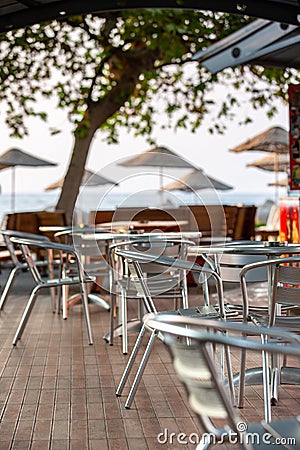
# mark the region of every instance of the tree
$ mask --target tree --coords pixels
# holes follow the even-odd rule
[[[197,130],[214,103],[210,92],[217,82],[227,83],[237,89],[237,95],[228,94],[219,106],[210,130],[223,133],[226,120],[238,102],[238,90],[243,86],[249,93],[249,100],[255,108],[269,104],[268,115],[274,114],[273,99],[279,96],[286,99],[288,82],[296,77],[295,71],[249,67],[234,68],[212,76],[190,59],[194,52],[211,44],[245,25],[251,19],[224,13],[215,14],[210,12],[149,9],[136,11],[123,11],[82,16],[36,25],[0,36],[0,51],[2,63],[0,70],[1,89],[0,100],[6,104],[6,122],[12,130],[12,135],[21,137],[27,134],[26,117],[35,115],[47,121],[46,113],[38,110],[38,98],[56,96],[58,108],[66,109],[70,120],[74,125],[74,145],[71,158],[57,207],[66,211],[70,220],[74,208],[90,145],[97,131],[101,131],[109,143],[117,142],[119,127],[126,127],[138,135],[143,135],[152,141],[154,125],[163,117],[162,126],[189,128],[193,132]],[[191,64],[196,68],[192,71],[186,70]]]

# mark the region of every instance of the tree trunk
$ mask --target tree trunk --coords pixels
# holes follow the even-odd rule
[[[118,73],[118,82],[112,90],[102,99],[97,102],[90,102],[83,119],[75,131],[75,141],[70,162],[58,202],[57,201],[56,209],[64,210],[66,214],[68,223],[71,224],[73,213],[80,187],[91,142],[96,132],[103,123],[110,117],[120,109],[133,93],[141,73],[154,67],[154,63],[160,50],[136,49],[126,56],[122,55],[123,59],[122,64],[123,71]],[[85,134],[83,138],[81,134]]]
[[[67,222],[70,226],[72,223],[72,218],[74,209],[79,192],[81,182],[91,142],[93,138],[95,130],[89,129],[88,135],[84,138],[76,137],[71,158],[59,199],[56,206],[56,210],[65,210]]]

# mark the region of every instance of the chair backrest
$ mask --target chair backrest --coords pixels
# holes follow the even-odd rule
[[[187,254],[188,247],[195,244],[194,242],[180,238],[169,238],[164,235],[161,237],[152,237],[144,238],[140,236],[136,237],[129,241],[129,240],[117,243],[110,246],[109,255],[109,260],[113,268],[115,257],[121,254],[116,251],[122,249],[131,251],[135,254],[140,256],[151,253],[152,257],[152,260],[143,260],[141,257],[139,261],[142,273],[147,276],[152,276],[170,273],[170,268],[175,274],[176,270],[173,266],[168,267],[157,264],[157,259],[161,256],[169,256],[176,258],[184,259]],[[121,260],[116,263],[122,270],[118,272],[122,275],[126,274],[126,267],[124,267],[124,260],[122,257]],[[185,274],[182,270],[177,270],[178,279],[175,283],[182,282],[186,279]],[[173,283],[175,279],[173,276]]]
[[[235,282],[239,283],[240,280],[239,275],[241,270],[245,265],[253,263],[260,261],[266,261],[266,255],[249,255],[227,254],[223,254],[219,260],[220,270],[220,274],[224,282]],[[267,271],[265,267],[261,268],[258,268],[247,275],[247,282],[260,282],[267,281]]]
[[[96,233],[94,232],[100,233],[101,229],[93,227],[86,227],[83,229],[72,229],[72,243],[81,257],[81,262],[84,269],[87,272],[93,271],[93,273],[99,272],[99,274],[104,272],[108,272],[107,254],[107,242],[93,239],[89,240],[84,239],[84,235],[87,234]]]
[[[289,262],[286,257],[286,261],[283,263],[274,264],[273,290],[272,301],[272,306],[270,314],[270,320],[269,325],[274,325],[276,315],[280,315],[280,308],[276,305],[291,305],[295,307],[300,307],[300,258],[289,258]],[[293,318],[298,322],[299,316]]]
[[[53,255],[59,256],[60,264],[68,264],[70,260],[73,265],[75,260],[79,278],[83,280],[83,272],[80,263],[79,255],[73,246],[50,241],[47,237],[43,237],[39,240],[26,237],[13,236],[10,240],[21,248],[24,258],[35,281],[40,284],[45,284],[46,280],[41,276],[34,257],[33,256],[33,252],[36,248],[44,251],[46,255],[50,265],[53,263]],[[60,280],[63,285],[63,277]],[[59,280],[57,279],[57,285],[59,285]]]
[[[93,234],[107,231],[100,228],[102,227],[84,226],[85,227],[71,227],[68,229],[62,231],[56,232],[54,237],[56,241],[74,246],[79,253],[85,257],[97,257],[101,259],[106,253],[106,244],[100,240],[93,239],[89,240],[84,239],[84,234]]]
[[[249,445],[244,433],[239,426],[240,418],[237,410],[233,406],[227,391],[226,385],[220,375],[220,371],[212,350],[212,343],[215,349],[219,346],[226,346],[239,349],[244,349],[260,352],[264,350],[271,353],[290,354],[300,357],[300,340],[298,336],[273,327],[272,333],[264,327],[255,327],[247,325],[207,319],[182,317],[173,315],[159,314],[155,315],[151,314],[144,317],[144,322],[147,327],[158,332],[163,335],[163,341],[169,348],[177,375],[185,387],[187,392],[189,405],[196,414],[209,442],[214,443],[219,443],[222,436],[226,442],[230,435],[230,430],[238,437],[237,441],[242,449],[250,449],[252,445]],[[257,338],[262,335],[280,337],[286,341],[288,345],[282,347],[271,343],[262,344]]]
[[[247,287],[247,278],[248,274],[260,268],[267,269],[272,275],[272,286],[271,299],[270,296],[270,292],[265,294],[269,296],[270,307],[269,310],[269,326],[274,326],[276,316],[281,316],[281,306],[288,307],[300,307],[300,256],[292,256],[290,257],[284,257],[255,263],[244,266],[240,273],[240,278],[245,312],[246,316],[248,314],[247,305],[249,305],[249,295]],[[291,316],[288,320],[299,321],[299,316],[292,318]]]
[[[89,240],[84,239],[84,234],[94,234],[95,232],[99,233],[104,230],[99,227],[86,226],[82,227],[73,227],[69,229],[55,233],[55,237],[56,241],[66,244],[74,246],[80,259],[80,263],[83,270],[87,276],[95,277],[95,283],[98,284],[103,281],[101,277],[108,275],[109,271],[109,268],[106,255],[107,251],[106,245],[106,241],[97,240],[93,239]]]
[[[134,251],[143,253],[147,252],[153,255],[162,256],[169,256],[175,258],[185,259],[187,254],[188,247],[195,244],[193,242],[185,239],[168,239],[170,238],[156,239],[151,238],[143,241],[138,239],[135,242],[133,241],[125,247]],[[157,264],[153,263],[141,263],[143,272],[148,274],[161,272],[165,271],[161,265],[161,269]]]
[[[244,253],[224,253],[220,255],[217,255],[217,264],[213,260],[213,250],[210,262],[215,266],[217,265],[216,270],[219,270],[223,282],[240,283],[240,270],[246,265],[267,260],[267,255],[255,255]],[[255,270],[251,271],[247,274],[247,282],[258,282],[267,281],[268,277],[267,270],[265,267],[260,267]],[[257,245],[257,241],[245,240],[240,240],[236,241],[232,241],[224,244],[224,247],[243,246]],[[204,257],[205,261],[208,261],[208,257]]]
[[[1,230],[1,233],[3,237],[11,258],[12,262],[16,265],[20,264],[15,244],[12,242],[12,238],[18,238],[35,240],[45,242],[49,241],[49,237],[43,236],[31,233],[27,233],[19,231],[14,230],[10,230],[6,229],[8,230]]]
[[[219,313],[215,315],[225,318],[226,317],[224,305],[223,292],[223,285],[220,277],[217,272],[209,267],[203,267],[192,261],[163,255],[157,255],[146,252],[138,252],[133,250],[123,249],[117,249],[116,253],[120,257],[124,259],[127,263],[137,290],[139,294],[148,304],[152,305],[151,308],[147,308],[149,312],[156,312],[156,310],[153,306],[152,296],[148,287],[148,281],[142,268],[146,263],[167,268],[168,270],[181,271],[183,277],[186,279],[187,273],[191,271],[199,276],[199,278],[206,286],[206,279],[210,276],[214,280],[218,297],[218,301]],[[184,310],[178,310],[178,314],[184,314]],[[210,307],[209,302],[205,307]],[[211,312],[208,308],[206,312]]]

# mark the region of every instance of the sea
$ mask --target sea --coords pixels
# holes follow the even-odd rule
[[[139,192],[135,193],[131,192],[89,192],[79,196],[76,206],[76,211],[80,223],[88,223],[88,215],[91,210],[108,210],[115,209],[122,206],[129,207],[137,206],[146,207],[176,207],[181,205],[204,204],[216,204],[218,203],[231,205],[234,204],[255,205],[262,208],[266,203],[274,201],[273,196],[267,193],[227,192],[218,192],[218,194],[202,191],[201,194],[189,193],[179,191],[173,192],[161,192],[150,190],[152,191]],[[6,213],[46,210],[53,210],[58,199],[59,192],[51,192],[33,193],[16,193],[13,207],[11,195],[8,193],[0,193],[0,221]]]

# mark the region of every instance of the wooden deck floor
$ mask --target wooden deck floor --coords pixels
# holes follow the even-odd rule
[[[16,347],[12,347],[12,339],[30,289],[31,282],[27,273],[21,273],[0,316],[0,450],[16,449],[23,450],[64,450],[68,449],[77,450],[112,450],[177,449],[196,448],[193,444],[186,445],[178,443],[176,438],[163,444],[165,429],[174,434],[184,433],[188,436],[192,433],[199,433],[195,416],[186,406],[184,390],[176,377],[168,354],[163,344],[157,341],[131,410],[124,409],[125,397],[116,398],[115,391],[128,356],[122,355],[119,339],[112,348],[102,339],[108,328],[109,314],[94,305],[90,307],[95,345],[89,346],[80,304],[73,307],[68,320],[63,321],[61,316],[51,313],[50,296],[46,293],[40,296],[21,340]],[[280,402],[273,410],[273,416],[286,417],[300,413],[300,391],[298,386],[280,387]],[[247,387],[245,408],[241,412],[246,423],[263,417],[262,389],[258,387]],[[0,283],[3,284],[8,271],[4,270],[1,275]],[[130,336],[130,346],[134,341],[136,336]],[[257,365],[253,357],[250,362]]]

